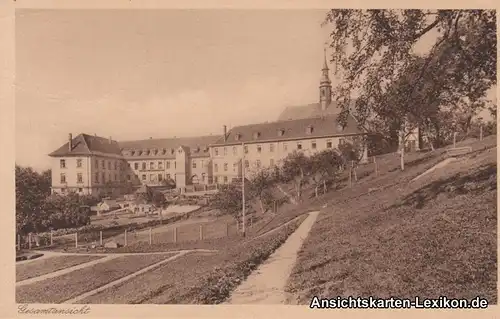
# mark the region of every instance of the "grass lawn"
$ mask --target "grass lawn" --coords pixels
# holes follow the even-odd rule
[[[57,256],[51,257],[38,261],[34,261],[29,263],[16,265],[16,282],[39,276],[57,271],[63,269],[102,258],[98,256]]]
[[[323,297],[330,296],[425,297],[473,298],[479,296],[486,298],[493,304],[497,302],[497,240],[496,147],[496,136],[472,144],[474,152],[414,182],[409,181],[446,157],[442,149],[430,154],[421,154],[406,162],[405,172],[398,171],[396,161],[388,161],[381,168],[385,173],[377,177],[370,176],[353,186],[324,196],[329,197],[329,207],[323,210],[300,251],[298,261],[289,280],[287,290],[295,296],[298,304],[308,304],[313,296]]]
[[[169,262],[154,270],[141,275],[120,285],[108,289],[81,301],[81,303],[135,304],[139,303],[154,304],[186,304],[219,303],[228,297],[231,291],[254,269],[267,258],[276,248],[280,246],[305,218],[305,217],[273,234],[248,242],[240,242],[223,251],[213,254],[192,253]]]
[[[16,303],[60,303],[64,301],[75,297],[130,274],[172,256],[174,254],[162,254],[159,255],[124,256],[99,264],[94,265],[86,268],[77,270],[67,274],[16,288]]]

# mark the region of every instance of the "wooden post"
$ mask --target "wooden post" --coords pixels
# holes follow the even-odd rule
[[[352,187],[352,168],[350,168],[349,171],[349,187]]]
[[[149,244],[152,245],[152,228],[149,228]]]
[[[482,141],[483,137],[483,127],[481,124],[480,129],[480,141]]]
[[[174,229],[173,236],[173,240],[175,244],[177,241],[177,227],[175,227]]]
[[[78,248],[78,232],[76,232],[75,235],[75,248]]]
[[[28,238],[28,247],[30,251],[32,248],[32,240],[31,233],[29,233]]]
[[[101,230],[100,232],[100,246],[104,245],[103,244],[103,235]]]
[[[375,156],[373,157],[375,169],[375,176],[378,176],[378,166],[376,161],[376,157]]]
[[[127,231],[125,228],[124,237],[124,246],[127,246],[128,242],[127,244]]]
[[[50,246],[53,246],[53,232],[51,229],[50,234]]]
[[[203,240],[203,225],[200,225],[200,229],[199,227],[200,231],[200,240]]]
[[[17,249],[20,250],[21,250],[21,236],[19,233],[17,237],[18,237]]]
[[[456,138],[457,132],[454,132],[453,137],[453,148],[456,148]]]

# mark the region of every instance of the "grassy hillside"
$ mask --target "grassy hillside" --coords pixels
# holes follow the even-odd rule
[[[496,136],[491,136],[481,142],[470,140],[460,144],[473,146],[473,152],[414,182],[410,181],[446,157],[444,149],[424,154],[413,154],[407,157],[405,172],[398,171],[399,159],[394,154],[378,158],[380,176],[374,176],[372,164],[358,169],[359,182],[351,188],[346,188],[324,195],[320,200],[328,204],[319,217],[303,246],[287,288],[296,298],[295,303],[308,304],[313,296],[332,297],[339,296],[415,297],[437,297],[442,296],[472,298],[478,296],[489,298],[490,303],[496,303],[497,297],[496,281],[497,264]]]

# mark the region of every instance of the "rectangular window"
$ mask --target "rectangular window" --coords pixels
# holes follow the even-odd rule
[[[176,161],[174,161],[174,169],[176,169]]]
[[[311,147],[312,149],[316,149],[317,143],[316,145],[316,141],[312,141],[311,143]]]
[[[99,166],[99,163],[97,159],[95,160],[95,164],[96,170]]]
[[[217,185],[218,181],[218,176],[215,176],[214,179],[214,183],[216,183]]]
[[[227,171],[228,169],[228,164],[226,163],[224,163],[224,171]]]
[[[105,161],[103,160],[101,160],[101,168],[104,169],[105,169]]]
[[[269,146],[269,150],[270,152],[274,152],[274,144],[270,144]]]
[[[155,167],[154,162],[150,162],[150,168],[151,170],[155,169]]]
[[[95,173],[95,182],[98,183],[99,183],[99,173]]]
[[[256,167],[259,168],[261,167],[261,161],[260,160],[256,160]]]
[[[248,152],[248,147],[246,144],[244,147],[244,153],[247,154]]]
[[[144,161],[142,164],[142,170],[146,170],[146,164]]]
[[[114,180],[117,181],[118,179],[117,174],[114,174]]]
[[[158,164],[158,169],[163,169],[163,162],[159,161]]]
[[[77,183],[83,183],[83,177],[82,173],[77,173]]]
[[[163,178],[162,174],[158,174],[158,181],[162,182],[161,181],[163,180]]]
[[[134,169],[137,170],[139,169],[139,164],[138,163],[134,163]]]
[[[166,164],[166,168],[169,169],[170,169],[170,161],[167,161]]]
[[[79,188],[78,190],[81,194],[83,192],[83,188]]]
[[[127,175],[127,180],[130,181],[131,180],[131,176],[129,175]]]
[[[156,175],[154,174],[150,174],[150,181],[152,182],[156,181]]]
[[[196,169],[196,163],[193,159],[192,166],[193,167],[191,168]]]
[[[108,163],[108,169],[111,170],[112,168],[112,164],[110,160]]]
[[[144,174],[142,174],[141,179],[142,177],[142,181],[146,181],[146,175]]]
[[[62,184],[66,183],[66,177],[65,173],[61,173],[60,176],[60,183]]]
[[[106,183],[106,176],[104,172],[102,172],[102,183]]]
[[[287,151],[287,143],[283,143],[283,150],[286,151]]]
[[[110,173],[109,172],[108,179],[109,177],[108,181],[111,182],[112,180],[112,174]]]
[[[214,172],[218,172],[218,165],[216,162],[214,165]]]
[[[262,151],[261,146],[262,145],[257,145],[257,152],[260,153],[261,153],[261,149]]]
[[[235,146],[233,146],[232,150],[233,148],[233,155],[237,155],[237,147]]]
[[[245,160],[245,168],[249,168],[249,161],[247,160]]]
[[[301,150],[302,149],[302,145],[299,141],[297,144],[297,149]]]
[[[170,180],[171,178],[170,174],[167,174],[166,177],[167,180]]]
[[[227,154],[227,147],[224,147],[223,151],[224,149],[224,156],[228,155]]]
[[[114,165],[114,170],[117,170],[117,163],[115,160]]]
[[[274,166],[274,159],[270,159],[270,166]]]
[[[236,172],[238,163],[233,163],[233,172]]]
[[[81,168],[82,166],[82,159],[77,159],[77,168]]]
[[[215,155],[216,156],[220,155],[219,154],[219,152],[218,148],[216,148],[214,149]]]
[[[338,145],[342,145],[346,143],[345,142],[344,138],[340,138],[338,144]]]
[[[60,161],[60,168],[66,168],[66,160],[62,159]]]
[[[224,176],[224,183],[227,184],[228,182],[228,177],[226,176]]]
[[[331,140],[327,140],[326,145],[327,148],[332,148],[332,144]]]

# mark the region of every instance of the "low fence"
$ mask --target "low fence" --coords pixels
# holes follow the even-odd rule
[[[100,246],[109,246],[113,249],[114,242],[120,246],[127,246],[139,243],[159,244],[166,243],[191,242],[199,240],[227,238],[238,235],[238,228],[236,222],[221,222],[215,221],[214,222],[180,225],[165,225],[157,227],[137,230],[119,229],[111,229],[82,232],[77,232],[72,234],[57,236],[40,236],[35,234],[31,234],[26,236],[18,236],[17,243],[17,249],[42,249],[46,248],[59,249],[70,249],[86,247],[93,248]]]

